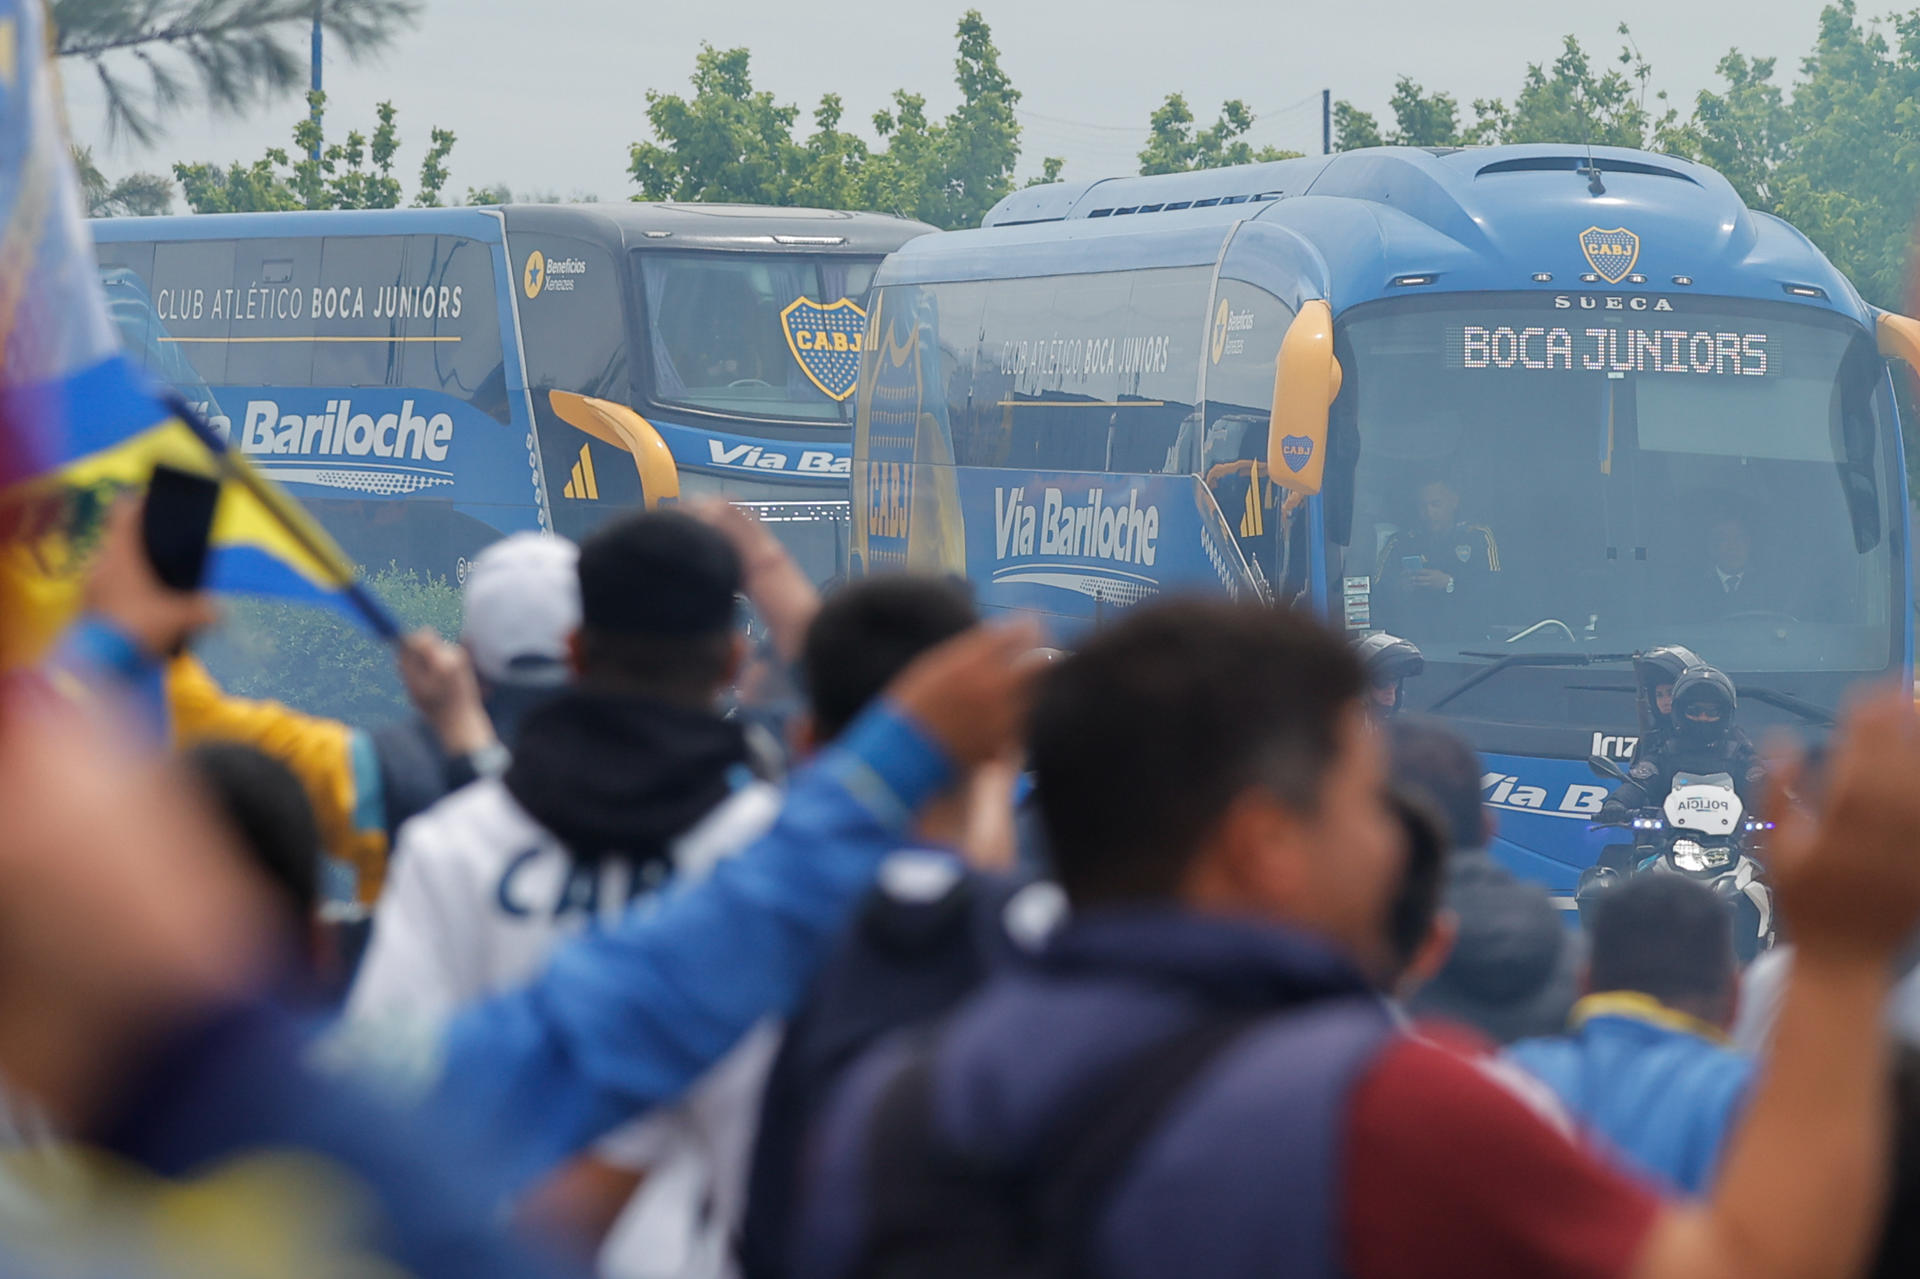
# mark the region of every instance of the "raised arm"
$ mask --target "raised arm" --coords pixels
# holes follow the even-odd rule
[[[1794,930],[1796,951],[1771,1052],[1765,1061],[1750,1111],[1733,1139],[1715,1193],[1705,1205],[1669,1211],[1654,1230],[1633,1271],[1636,1279],[1841,1279],[1863,1269],[1886,1197],[1890,1117],[1888,1090],[1889,1046],[1882,1015],[1895,956],[1920,920],[1920,727],[1909,696],[1890,691],[1852,713],[1838,739],[1818,816],[1777,807],[1780,825],[1770,858],[1783,909]],[[1800,768],[1790,761],[1775,772],[1775,796],[1798,789]]]
[[[866,713],[836,746],[795,777],[779,818],[767,834],[701,881],[669,892],[658,905],[562,949],[536,984],[475,1007],[450,1028],[439,1097],[452,1121],[471,1127],[504,1161],[515,1184],[527,1180],[638,1111],[675,1098],[762,1018],[785,1014],[798,999],[884,857],[899,846],[919,808],[949,785],[956,764],[970,764],[1001,751],[1018,730],[1034,633],[1027,625],[979,627],[929,653],[900,676],[883,703]]]

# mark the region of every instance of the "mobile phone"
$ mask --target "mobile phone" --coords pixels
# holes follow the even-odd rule
[[[1402,558],[1402,571],[1410,574],[1422,571],[1425,567],[1425,557],[1418,555],[1409,555]]]
[[[150,564],[159,580],[168,588],[182,593],[199,590],[205,571],[210,536],[221,485],[216,479],[164,465],[155,465],[143,511],[143,541]]]

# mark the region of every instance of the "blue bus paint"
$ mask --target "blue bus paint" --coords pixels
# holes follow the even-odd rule
[[[822,440],[797,443],[692,426],[661,419],[652,420],[683,471],[709,471],[740,474],[777,483],[785,480],[814,488],[837,479],[842,488],[850,467],[851,445],[847,440]]]
[[[1178,589],[1263,595],[1311,606],[1355,634],[1404,620],[1428,654],[1428,674],[1408,685],[1415,710],[1434,702],[1485,754],[1484,793],[1502,828],[1494,852],[1514,868],[1564,893],[1610,836],[1590,826],[1605,789],[1586,756],[1624,757],[1639,734],[1629,666],[1607,655],[1685,641],[1741,683],[1743,724],[1819,729],[1777,695],[1831,708],[1860,680],[1913,676],[1905,473],[1889,374],[1874,345],[1878,314],[1802,234],[1778,219],[1746,209],[1719,174],[1682,160],[1619,149],[1537,145],[1458,150],[1387,148],[1213,171],[1027,188],[1002,200],[980,229],[915,240],[892,255],[876,278],[851,467],[856,569],[923,568],[966,573],[989,609],[1038,613],[1064,638],[1141,598]],[[1291,511],[1278,500],[1269,464],[1297,469],[1313,445],[1266,456],[1276,353],[1291,319],[1314,299],[1330,307],[1343,384],[1330,416],[1323,489]],[[1744,555],[1754,584],[1737,609],[1715,569]],[[1460,523],[1420,534],[1418,498],[1446,512],[1450,493]],[[1452,689],[1500,656],[1538,654],[1455,696]],[[1412,559],[1461,591],[1428,598],[1411,585]]]
[[[887,251],[932,228],[890,216],[821,210],[624,203],[617,205],[258,213],[108,220],[92,223],[108,297],[127,343],[151,373],[177,385],[254,461],[309,506],[355,558],[376,569],[391,562],[454,578],[479,547],[503,533],[542,528],[578,539],[621,510],[707,495],[779,507],[773,526],[817,578],[843,568],[850,416],[847,383],[856,364],[867,281]]]

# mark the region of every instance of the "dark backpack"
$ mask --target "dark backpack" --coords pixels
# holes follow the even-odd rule
[[[1085,1279],[1093,1274],[1090,1252],[1103,1208],[1141,1147],[1199,1074],[1251,1026],[1272,1014],[1272,1010],[1212,1010],[1108,1068],[1052,1121],[1034,1145],[1035,1158],[1020,1167],[985,1167],[952,1148],[934,1128],[932,1076],[937,1055],[937,1036],[924,1033],[876,1102],[868,1131],[866,1227],[859,1257],[846,1279]]]
[[[782,1279],[790,1272],[790,1237],[808,1131],[847,1068],[870,1047],[889,1035],[934,1024],[951,1012],[1016,950],[1003,924],[1012,901],[1033,886],[1029,882],[954,870],[943,889],[913,896],[876,890],[863,904],[851,928],[788,1025],[766,1087],[750,1165],[747,1205],[737,1252],[746,1279]]]

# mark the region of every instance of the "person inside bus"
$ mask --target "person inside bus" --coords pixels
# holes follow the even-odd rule
[[[1746,520],[1736,512],[1724,512],[1709,526],[1705,569],[1694,577],[1694,592],[1699,604],[1698,610],[1703,620],[1718,620],[1742,614],[1791,612],[1778,575],[1769,571],[1768,565],[1754,557],[1752,539]]]
[[[1433,635],[1460,633],[1491,578],[1500,572],[1500,554],[1494,533],[1485,525],[1463,523],[1459,517],[1460,497],[1452,482],[1437,474],[1423,481],[1416,490],[1412,526],[1391,535],[1383,546],[1374,577],[1373,596],[1380,623],[1397,632]]]

